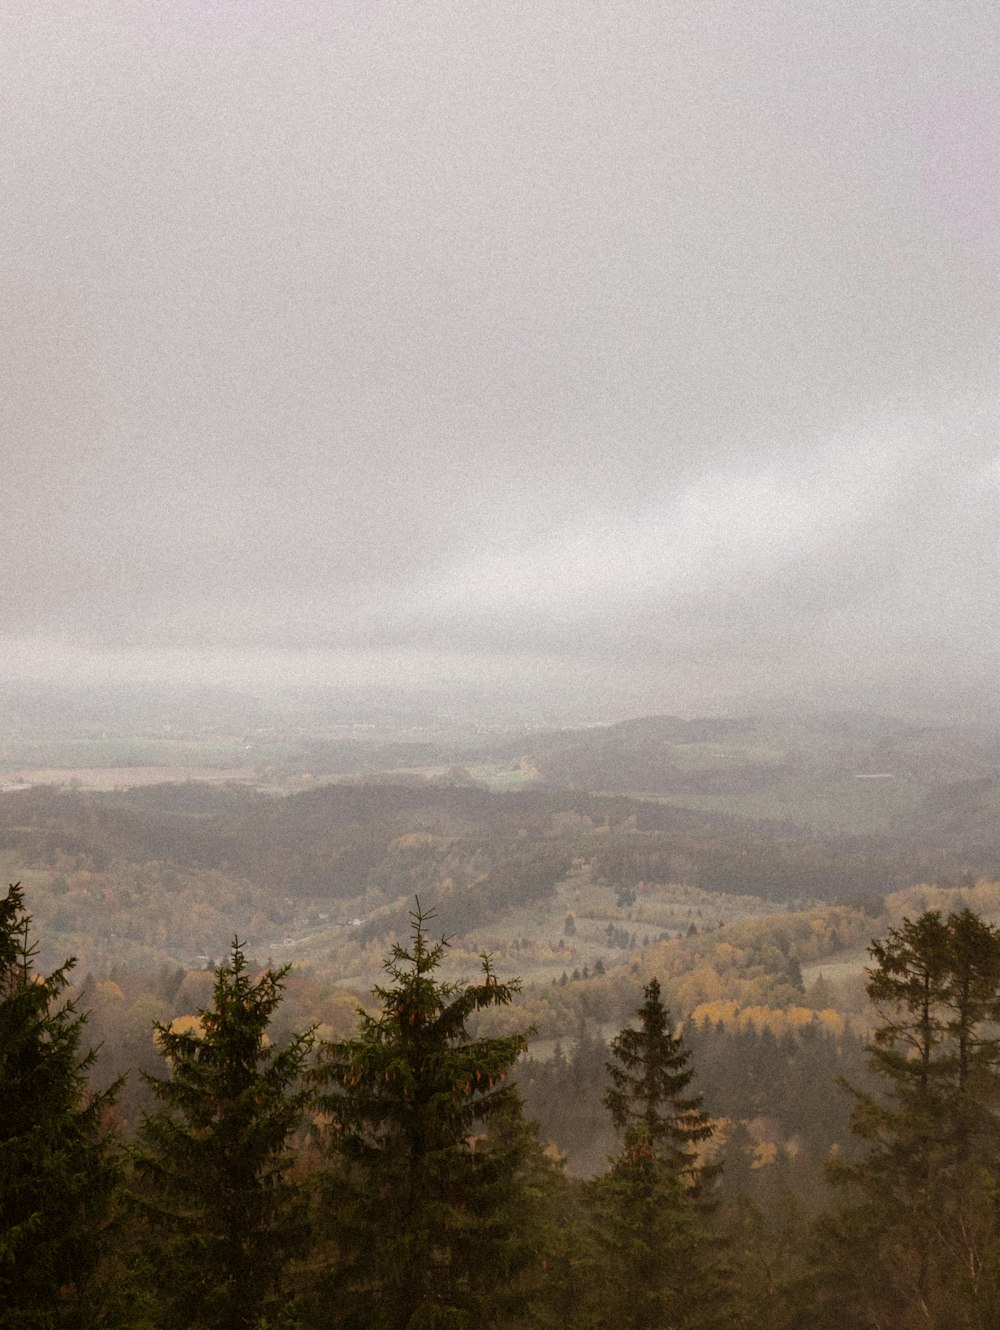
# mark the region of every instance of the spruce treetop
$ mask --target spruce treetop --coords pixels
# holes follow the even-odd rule
[[[470,1038],[467,1024],[474,1013],[489,1007],[508,1005],[520,988],[519,980],[501,982],[494,973],[490,956],[483,952],[479,983],[440,980],[436,974],[450,941],[446,935],[432,942],[426,930],[435,913],[421,909],[419,899],[411,916],[412,934],[408,947],[396,942],[383,966],[392,982],[373,989],[382,1006],[377,1016],[361,1012],[359,1036],[329,1045],[322,1077],[350,1093],[333,1093],[325,1104],[344,1130],[360,1139],[382,1136],[394,1126],[419,1134],[422,1149],[462,1145],[477,1123],[497,1112],[509,1096],[506,1075],[527,1045],[527,1034],[482,1038]]]
[[[26,912],[20,884],[13,884],[0,902],[0,1304],[13,1324],[28,1326],[86,1325],[100,1302],[93,1281],[111,1212],[111,1198],[120,1173],[118,1150],[106,1117],[119,1089],[118,1083],[98,1095],[90,1092],[87,1079],[97,1051],[81,1049],[85,1019],[70,1001],[62,1001],[73,959],[46,976],[35,971],[37,944],[30,940],[31,916]]]
[[[663,1002],[659,982],[655,977],[644,988],[644,1001],[638,1011],[640,1029],[624,1028],[611,1044],[612,1060],[606,1065],[611,1087],[604,1099],[616,1131],[622,1138],[625,1155],[654,1155],[691,1183],[704,1176],[697,1164],[697,1145],[713,1135],[713,1126],[702,1108],[702,1095],[686,1093],[695,1072],[689,1065],[690,1053],[675,1030],[668,1010]]]
[[[375,1016],[360,1012],[357,1036],[328,1045],[315,1075],[326,1091],[321,1100],[330,1161],[328,1184],[330,1223],[340,1260],[330,1277],[329,1302],[340,1307],[337,1323],[358,1330],[400,1330],[404,1327],[465,1326],[489,1316],[509,1290],[500,1287],[521,1258],[511,1236],[520,1221],[509,1191],[529,1149],[519,1121],[521,1099],[507,1075],[527,1044],[527,1033],[477,1038],[468,1028],[475,1012],[511,1003],[520,983],[496,978],[489,955],[482,955],[479,982],[447,981],[437,975],[450,939],[431,940],[426,929],[434,915],[416,903],[408,945],[394,944],[384,964],[388,980],[373,990],[381,1008]],[[476,1145],[474,1137],[495,1125],[490,1146]]]
[[[239,941],[234,938],[229,959],[217,969],[211,1006],[200,1011],[195,1027],[156,1023],[155,1036],[169,1073],[165,1078],[146,1077],[163,1107],[143,1120],[137,1157],[139,1189],[135,1199],[149,1222],[148,1283],[154,1294],[158,1321],[166,1329],[245,1330],[280,1312],[286,1301],[285,1267],[301,1249],[305,1232],[300,1200],[289,1173],[295,1160],[293,1141],[313,1097],[302,1078],[313,1040],[311,1031],[293,1037],[285,1047],[275,1048],[267,1037],[267,1027],[283,995],[285,968],[252,976]]]

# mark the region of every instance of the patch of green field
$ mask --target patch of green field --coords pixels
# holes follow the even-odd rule
[[[807,987],[821,977],[828,982],[835,983],[844,979],[851,979],[862,975],[873,964],[867,950],[859,950],[848,955],[825,959],[821,962],[801,967],[803,984]]]
[[[783,747],[749,739],[720,742],[703,742],[669,745],[664,753],[678,770],[699,770],[725,771],[749,766],[774,767],[781,765],[788,755]]]
[[[247,748],[240,739],[179,740],[150,738],[114,738],[106,739],[12,741],[0,744],[0,764],[12,767],[67,768],[99,768],[157,766],[217,767],[259,761],[265,754],[258,748]]]
[[[826,832],[865,834],[888,831],[917,815],[927,792],[927,785],[922,782],[902,779],[884,780],[865,780],[852,778],[806,784],[782,785],[748,791],[719,794],[680,793],[673,796],[633,796],[705,811],[728,814],[756,821],[782,821]]]
[[[482,764],[466,767],[472,778],[486,785],[489,789],[500,792],[518,790],[534,784],[536,778],[533,773],[516,766],[493,764]]]
[[[46,869],[26,868],[17,864],[14,858],[0,860],[0,893],[4,892],[8,884],[18,882],[27,890],[37,886],[47,886],[54,876],[53,871]]]

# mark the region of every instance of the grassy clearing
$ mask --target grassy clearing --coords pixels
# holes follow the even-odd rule
[[[729,814],[751,820],[787,822],[825,832],[864,834],[886,832],[897,827],[900,821],[916,817],[927,794],[928,785],[911,779],[869,780],[850,778],[807,784],[786,785],[750,791],[716,794],[681,793],[669,796],[639,794],[634,797],[710,812]]]
[[[837,957],[827,958],[820,962],[802,967],[803,984],[807,987],[821,977],[834,985],[845,979],[854,979],[863,976],[872,963],[866,948]]]
[[[466,768],[472,778],[494,791],[502,792],[519,790],[531,785],[537,780],[537,772],[517,766],[493,764],[478,764]]]
[[[785,747],[748,739],[740,741],[718,742],[702,742],[668,745],[664,747],[664,757],[680,771],[725,771],[750,767],[770,768],[779,766],[787,759]]]
[[[216,768],[160,766],[128,766],[79,768],[68,767],[34,768],[19,768],[15,771],[0,771],[0,785],[9,780],[14,785],[16,777],[31,785],[50,785],[84,791],[107,792],[144,786],[192,782],[197,781],[205,785],[235,782],[257,784],[258,770],[252,767],[226,767]],[[284,792],[284,785],[277,791]]]
[[[210,740],[203,741],[140,738],[31,741],[11,741],[0,744],[0,766],[63,769],[68,768],[83,769],[162,766],[204,768],[244,765],[251,753],[254,760],[259,760],[259,754],[238,739]]]
[[[619,905],[614,889],[575,877],[558,884],[549,898],[507,912],[460,940],[461,947],[454,960],[460,965],[484,951],[492,953],[503,970],[520,975],[526,982],[558,979],[562,972],[590,967],[600,958],[606,969],[619,964],[662,936],[684,936],[692,925],[699,931],[744,918],[771,913],[776,908],[763,900],[707,892],[679,884],[650,886],[630,904]],[[572,923],[567,933],[567,919],[572,914]]]

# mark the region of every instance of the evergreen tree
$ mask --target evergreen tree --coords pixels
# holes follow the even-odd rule
[[[525,1119],[519,1097],[515,1094],[504,1108],[490,1117],[483,1134],[473,1139],[476,1175],[474,1188],[470,1188],[469,1269],[479,1273],[476,1282],[490,1286],[472,1290],[470,1306],[474,1326],[566,1325],[566,1304],[576,1302],[577,1292],[572,1276],[573,1213],[561,1157],[541,1146],[538,1124]]]
[[[283,1287],[286,1265],[302,1246],[305,1217],[288,1173],[295,1159],[290,1144],[311,1099],[301,1079],[312,1044],[312,1033],[297,1035],[282,1050],[271,1048],[266,1030],[282,996],[284,970],[267,969],[257,981],[251,979],[243,952],[235,939],[229,959],[216,973],[212,1007],[199,1013],[199,1029],[155,1025],[155,1036],[170,1073],[166,1079],[147,1078],[164,1108],[143,1120],[137,1157],[139,1209],[148,1219],[149,1236],[142,1273],[154,1292],[154,1324],[179,1330],[246,1330],[279,1313],[286,1302]]]
[[[639,1010],[640,1029],[624,1028],[610,1045],[614,1060],[606,1065],[611,1087],[604,1099],[616,1131],[622,1139],[623,1152],[653,1150],[658,1160],[691,1191],[697,1190],[718,1171],[699,1162],[698,1145],[712,1137],[713,1126],[702,1108],[702,1095],[688,1093],[694,1072],[690,1064],[690,1053],[674,1030],[670,1015],[662,1000],[659,982],[654,977],[644,990],[644,1001]]]
[[[595,1324],[615,1324],[626,1330],[721,1326],[727,1323],[725,1302],[704,1222],[704,1199],[718,1166],[702,1163],[697,1148],[710,1139],[713,1129],[697,1095],[689,1091],[694,1069],[689,1066],[690,1055],[675,1032],[655,977],[645,988],[638,1029],[625,1028],[612,1043],[613,1060],[607,1068],[611,1086],[605,1100],[621,1143],[608,1175],[597,1182],[595,1210],[603,1255],[592,1300]]]
[[[416,903],[409,949],[395,944],[385,966],[390,982],[373,990],[382,1007],[375,1017],[362,1013],[358,1036],[328,1046],[319,1076],[327,1091],[320,1103],[329,1120],[328,1139],[332,1156],[326,1190],[337,1259],[316,1318],[320,1323],[385,1330],[422,1330],[426,1327],[463,1327],[489,1319],[499,1292],[509,1288],[523,1254],[510,1229],[524,1220],[509,1189],[511,1174],[524,1164],[524,1135],[515,1129],[521,1102],[507,1075],[526,1045],[526,1035],[475,1039],[467,1026],[476,1011],[508,1004],[520,985],[498,981],[485,954],[479,984],[446,983],[436,976],[448,939],[430,942],[425,929],[430,918]],[[507,1140],[476,1149],[472,1138],[483,1126],[497,1125],[503,1116]]]
[[[29,939],[30,920],[19,884],[11,886],[0,904],[0,1326],[36,1330],[95,1324],[99,1313],[94,1277],[102,1253],[119,1166],[114,1137],[105,1120],[118,1086],[99,1094],[88,1093],[87,1074],[95,1059],[95,1051],[80,1051],[85,1019],[70,1002],[59,1003],[74,961],[70,960],[46,977],[35,972],[36,944]]]
[[[1000,1097],[1000,1046],[994,1024],[1000,1015],[1000,933],[967,910],[944,919],[934,910],[891,931],[884,942],[873,942],[867,991],[881,1018],[869,1050],[871,1065],[885,1087],[882,1095],[853,1092],[852,1132],[867,1146],[861,1161],[833,1169],[833,1180],[846,1191],[847,1202],[823,1220],[820,1230],[818,1323],[840,1324],[844,1309],[844,1280],[847,1275],[859,1325],[919,1323],[931,1327],[994,1325],[1000,1313],[997,1301],[997,1165],[1000,1131],[996,1110]]]

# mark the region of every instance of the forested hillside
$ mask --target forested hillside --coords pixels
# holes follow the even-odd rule
[[[0,793],[0,853],[8,876],[32,882],[37,916],[54,943],[108,964],[117,959],[183,959],[220,953],[234,928],[265,953],[292,946],[287,958],[319,960],[321,952],[350,942],[378,943],[404,920],[412,896],[447,908],[451,929],[463,935],[535,905],[543,912],[574,907],[577,892],[607,890],[608,919],[621,934],[630,905],[639,895],[693,892],[704,915],[706,896],[744,897],[786,903],[873,898],[919,881],[959,882],[996,874],[999,859],[988,838],[969,838],[961,791],[952,789],[952,833],[915,838],[833,835],[650,801],[539,788],[505,792],[423,781],[338,783],[282,797],[236,785],[212,786],[192,782],[102,793],[38,787]],[[653,911],[628,940],[684,929],[694,917]],[[556,943],[564,930],[559,929],[526,929],[531,940]]]
[[[213,1323],[196,1287],[178,1299],[178,1261],[203,1272],[203,1294],[223,1307],[232,1275],[210,1226],[230,1221],[196,1189],[239,1160],[277,1190],[240,1204],[258,1216],[239,1251],[267,1277],[244,1280],[243,1324],[381,1327],[490,1321],[499,1329],[609,1323],[773,1330],[837,1324],[835,1289],[876,1246],[893,1281],[865,1277],[849,1329],[898,1324],[915,1304],[961,1306],[969,1330],[993,1324],[989,1154],[993,1107],[963,1096],[993,1084],[991,922],[971,938],[978,1006],[967,1014],[968,1040],[948,1013],[960,918],[1000,918],[985,748],[958,746],[894,731],[895,754],[931,745],[927,768],[905,776],[922,801],[909,823],[886,793],[889,772],[847,773],[858,752],[818,761],[792,817],[735,816],[748,776],[730,757],[749,737],[737,724],[664,722],[536,739],[516,760],[520,788],[490,788],[463,766],[277,791],[246,782],[190,781],[102,790],[37,785],[0,792],[0,860],[9,880],[22,882],[39,947],[20,967],[51,975],[38,1030],[68,993],[76,1005],[53,1030],[69,1052],[68,1095],[106,1188],[92,1199],[92,1235],[59,1296],[68,1315],[99,1304],[98,1323],[132,1328]],[[956,1155],[944,1138],[934,1146],[942,1241],[953,1250],[964,1232],[978,1276],[963,1284],[939,1259],[911,1178],[891,1213],[864,1171],[888,1129],[922,1150],[892,1042],[909,990],[878,987],[878,970],[913,964],[915,920],[947,922],[926,965],[940,970],[925,1106],[971,1143]],[[435,1201],[384,1229],[384,1197],[400,1184],[403,1156],[369,1152],[408,1130],[408,1085],[394,1040],[402,992],[464,1002],[455,1016],[454,1114],[437,1182],[410,1158]],[[198,1095],[212,1095],[210,1040],[237,1036],[240,1009],[253,1015],[248,1094],[275,1057],[273,1114],[264,1123],[234,1116],[228,1154],[192,1169],[170,1154],[178,1127],[203,1141]],[[688,769],[681,798],[572,790],[566,767],[541,781],[546,744],[588,751],[626,741]],[[664,1039],[660,1104],[633,1112],[608,1099],[617,1048],[627,1081],[635,1040],[620,1038],[644,1009]],[[849,790],[850,829],[802,818],[803,800],[829,794],[833,779]],[[611,1264],[661,1272],[637,1308],[615,1301]],[[871,1237],[878,1225],[897,1243],[908,1225],[924,1227],[925,1274],[897,1264],[898,1250]],[[109,1305],[103,1270],[143,1293],[129,1308]],[[465,1236],[451,1248],[434,1227],[445,1212]],[[418,946],[410,922],[414,910],[436,919]],[[203,1215],[205,1230],[175,1227],[180,1213]],[[949,1079],[963,1047],[972,1060],[956,1086]],[[447,1248],[450,1278],[425,1277]],[[244,1131],[262,1147],[254,1159],[242,1153]],[[421,1258],[372,1260],[380,1248]],[[140,1151],[126,1168],[119,1151],[124,1141]],[[349,1098],[367,1083],[364,1109]],[[716,773],[699,786],[698,762]]]

